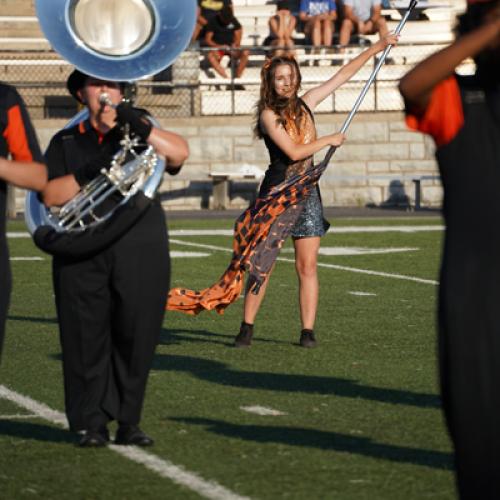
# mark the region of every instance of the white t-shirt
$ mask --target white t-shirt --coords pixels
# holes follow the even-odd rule
[[[360,20],[364,22],[368,20],[371,16],[371,11],[372,7],[377,6],[381,4],[381,0],[344,0],[344,4],[353,8],[354,13]]]

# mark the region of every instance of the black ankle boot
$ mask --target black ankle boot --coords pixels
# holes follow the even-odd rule
[[[251,341],[253,333],[253,324],[249,324],[242,321],[238,335],[235,337],[234,344],[235,347],[247,347],[251,345]]]
[[[314,334],[313,330],[307,329],[303,329],[301,332],[299,343],[301,347],[315,347],[317,343]]]

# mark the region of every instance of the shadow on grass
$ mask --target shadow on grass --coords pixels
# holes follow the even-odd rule
[[[24,422],[13,420],[4,420],[0,419],[0,435],[20,438],[24,440],[33,440],[46,442],[63,443],[75,443],[75,438],[69,431],[45,425],[22,421]]]
[[[235,330],[234,334],[226,335],[205,330],[199,330],[175,328],[163,328],[161,333],[160,342],[161,345],[166,345],[179,344],[187,342],[196,343],[211,343],[233,347],[234,345],[234,338],[238,332]],[[267,339],[259,337],[258,342],[278,344],[288,344],[289,342],[271,339]]]
[[[191,374],[200,379],[227,386],[261,390],[325,394],[353,398],[360,398],[380,402],[428,408],[440,408],[440,400],[436,395],[395,389],[380,388],[363,385],[354,380],[323,376],[288,374],[265,372],[237,371],[220,362],[206,359],[179,355],[166,355],[156,354],[152,369],[186,372]]]
[[[172,418],[171,420],[191,425],[197,425],[206,427],[208,431],[222,436],[260,443],[273,443],[293,446],[315,448],[322,450],[350,453],[400,463],[406,463],[444,470],[454,470],[453,461],[451,453],[378,443],[366,437],[357,437],[334,432],[321,431],[313,429],[270,426],[246,425],[234,424],[216,420],[197,418]]]
[[[36,323],[43,323],[56,324],[58,323],[57,318],[32,317],[26,316],[17,316],[9,315],[6,319],[13,321],[18,321]]]

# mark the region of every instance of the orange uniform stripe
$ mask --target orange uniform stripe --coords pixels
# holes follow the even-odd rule
[[[20,105],[13,105],[7,112],[7,122],[8,124],[3,133],[8,145],[14,160],[21,161],[33,161],[33,156],[31,151],[22,116]]]
[[[464,125],[464,118],[463,109],[460,91],[456,78],[452,76],[442,82],[434,89],[429,103],[425,112],[422,116],[418,117],[409,113],[406,118],[406,122],[409,128],[431,135],[434,139],[437,146],[444,146],[452,141]]]

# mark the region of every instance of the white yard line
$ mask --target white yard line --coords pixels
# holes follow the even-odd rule
[[[441,225],[402,225],[400,226],[347,226],[331,227],[328,232],[329,234],[354,233],[372,233],[395,232],[402,232],[406,233],[443,231],[445,228]],[[190,236],[233,236],[234,232],[233,229],[180,229],[169,231],[170,236],[179,236],[183,237]],[[15,232],[7,232],[7,238],[30,238],[29,232]]]
[[[188,252],[174,251],[170,251],[170,257],[173,258],[197,258],[206,257],[210,255],[209,253],[203,252]]]
[[[44,261],[45,259],[41,257],[10,257],[10,260],[13,261]]]
[[[0,420],[16,420],[27,419],[38,418],[38,415],[34,414],[16,414],[12,415],[0,415]]]
[[[318,262],[318,267],[321,267],[351,272],[376,276],[384,277],[394,279],[411,281],[419,283],[434,285],[439,285],[439,282],[435,280],[429,280],[411,276],[374,271],[350,267],[331,264],[323,263]],[[282,258],[278,258],[278,260],[295,263],[295,260],[291,259]]]
[[[332,256],[346,256],[367,255],[382,254],[397,253],[418,251],[420,248],[410,247],[403,247],[401,248],[397,247],[379,248],[357,247],[336,247],[322,246],[319,250],[319,255]],[[280,253],[294,253],[294,248],[286,248]]]
[[[383,277],[387,278],[411,281],[424,284],[439,285],[439,282],[435,280],[429,280],[411,276],[381,272],[344,266],[318,262],[318,267],[326,268],[357,273]],[[170,242],[176,244],[195,247],[228,252],[232,253],[232,249],[228,248],[183,241],[184,240],[171,239]],[[295,260],[282,257],[278,257],[277,261],[295,263]]]
[[[370,233],[393,232],[403,232],[407,233],[435,231],[443,231],[445,226],[439,225],[402,225],[398,226],[347,226],[331,227],[327,233]],[[234,233],[232,229],[182,229],[178,230],[173,230],[169,231],[170,236],[179,236],[183,237],[188,236],[232,236]]]
[[[157,456],[132,446],[125,446],[109,445],[107,448],[131,460],[144,466],[148,469],[155,472],[162,477],[167,478],[175,483],[188,488],[203,497],[214,500],[249,500],[249,498],[237,494],[213,481],[206,480],[198,475]],[[31,412],[38,417],[64,428],[68,427],[66,419],[64,414],[50,408],[46,405],[14,391],[0,384],[0,397],[9,401]]]
[[[31,235],[27,232],[7,232],[6,234],[8,239],[9,238],[11,239],[18,238],[29,238],[30,236]]]
[[[253,405],[255,406],[241,406],[240,409],[247,412],[252,413],[263,416],[281,416],[286,415],[286,413],[270,408],[257,405]]]

